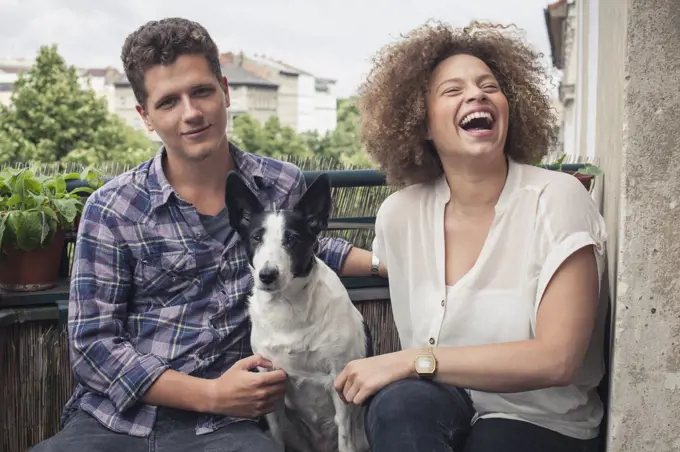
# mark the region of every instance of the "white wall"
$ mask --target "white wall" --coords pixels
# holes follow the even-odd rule
[[[596,138],[597,100],[598,86],[599,26],[599,6],[597,1],[587,0],[588,8],[588,24],[587,65],[587,93],[586,136],[586,145],[585,154],[591,160],[595,158],[596,152]]]
[[[337,97],[335,84],[331,83],[327,85],[328,91],[315,91],[315,129],[322,135],[328,132],[332,132],[337,126]]]
[[[316,94],[315,79],[312,75],[300,74],[298,77],[297,88],[297,115],[296,132],[302,132],[312,130],[316,127],[315,120],[315,98]]]
[[[598,69],[599,23],[598,2],[593,0],[570,0],[568,6],[568,25],[564,39],[566,59],[563,80],[563,85],[573,87],[573,101],[566,100],[564,106],[564,120],[562,133],[564,138],[564,152],[572,159],[592,161],[596,155],[596,124],[597,120],[596,109],[598,86]]]

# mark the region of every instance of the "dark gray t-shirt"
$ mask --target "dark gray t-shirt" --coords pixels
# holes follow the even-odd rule
[[[221,243],[226,244],[229,233],[231,229],[226,208],[215,215],[209,215],[199,214],[202,223],[207,233]]]

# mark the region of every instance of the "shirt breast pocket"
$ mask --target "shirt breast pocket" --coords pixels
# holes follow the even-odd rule
[[[160,304],[164,306],[170,306],[188,302],[202,290],[202,285],[200,275],[195,256],[191,251],[180,250],[147,255],[139,261],[135,273],[136,296],[145,298],[154,304]]]

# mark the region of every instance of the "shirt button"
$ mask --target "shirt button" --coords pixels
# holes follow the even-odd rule
[[[441,300],[441,306],[444,307],[445,305],[445,300]]]
[[[430,344],[433,345],[434,345],[435,341],[434,338],[430,338],[429,341]]]

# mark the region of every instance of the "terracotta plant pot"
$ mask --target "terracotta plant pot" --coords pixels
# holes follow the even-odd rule
[[[590,190],[594,176],[590,175],[582,174],[578,174],[573,172],[569,174],[571,174],[579,180],[588,191],[590,191]]]
[[[0,289],[10,292],[28,292],[46,290],[54,287],[58,281],[61,257],[64,245],[65,231],[58,230],[50,246],[44,248],[40,247],[29,251],[25,251],[14,248],[7,247],[3,249],[3,255],[0,261]]]

